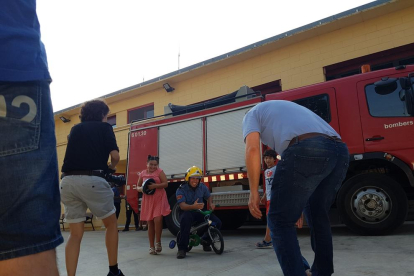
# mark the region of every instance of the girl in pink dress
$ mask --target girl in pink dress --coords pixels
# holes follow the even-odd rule
[[[147,164],[147,169],[142,171],[140,174],[138,182],[138,192],[142,192],[142,185],[145,180],[151,178],[155,180],[156,184],[151,184],[148,189],[156,189],[155,193],[151,195],[144,194],[142,195],[141,210],[141,220],[148,221],[148,235],[150,246],[149,253],[152,255],[156,255],[157,253],[161,253],[162,249],[161,242],[161,237],[163,226],[163,216],[167,216],[171,212],[165,189],[168,185],[166,176],[162,169],[158,168],[159,158],[155,156],[148,155]]]

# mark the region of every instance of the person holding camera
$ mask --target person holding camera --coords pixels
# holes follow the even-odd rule
[[[111,187],[105,178],[108,173],[115,172],[116,166],[120,159],[119,152],[112,126],[107,123],[107,116],[110,110],[103,100],[91,100],[81,106],[80,117],[81,122],[72,128],[69,137],[62,169],[61,194],[61,200],[64,205],[66,222],[70,224],[70,233],[65,250],[66,267],[68,276],[75,276],[80,250],[80,246],[83,235],[85,218],[87,207],[97,218],[102,219],[106,229],[106,235],[105,239],[109,264],[109,271],[108,276],[124,275],[118,268],[118,236],[117,221]],[[111,163],[107,165],[109,155],[111,159]]]
[[[147,221],[148,227],[148,236],[150,245],[149,254],[154,255],[160,254],[162,250],[161,241],[161,237],[163,226],[163,216],[169,215],[171,211],[168,201],[167,195],[165,190],[168,186],[168,180],[163,170],[158,167],[159,163],[159,157],[148,155],[147,162],[147,169],[142,171],[139,175],[138,186],[137,191],[143,193],[142,198],[140,220]]]

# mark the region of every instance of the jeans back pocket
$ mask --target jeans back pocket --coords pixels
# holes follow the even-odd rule
[[[295,155],[294,166],[294,170],[295,172],[300,174],[305,177],[309,177],[313,175],[317,175],[322,173],[326,168],[329,158],[327,157],[312,157]]]
[[[39,145],[41,117],[41,108],[40,104],[41,92],[40,84],[34,82],[12,83],[8,82],[0,82],[0,157],[22,153],[38,149]]]

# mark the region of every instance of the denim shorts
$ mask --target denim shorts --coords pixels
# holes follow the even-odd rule
[[[0,260],[4,260],[37,253],[53,249],[63,242],[60,230],[60,202],[54,121],[48,80],[40,82],[0,82],[0,174],[1,178],[0,191]]]
[[[87,208],[99,219],[104,219],[115,213],[116,210],[114,206],[114,194],[108,182],[104,179],[98,176],[76,175],[70,175],[63,178],[60,185],[61,187],[61,199],[65,209],[65,222],[70,223],[77,223],[85,221],[85,219]]]

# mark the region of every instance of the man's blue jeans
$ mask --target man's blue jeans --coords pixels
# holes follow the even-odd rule
[[[334,272],[333,265],[333,253],[332,236],[328,212],[335,199],[338,190],[345,177],[349,163],[349,153],[345,144],[320,136],[299,141],[290,146],[283,152],[282,159],[278,162],[271,193],[271,202],[268,217],[268,224],[272,234],[272,239],[278,260],[285,276],[305,276],[301,254],[297,239],[295,224],[304,210],[307,222],[311,230],[311,245],[315,255],[314,263],[311,268],[313,276],[321,276],[330,275]]]
[[[37,253],[53,249],[63,242],[59,222],[61,208],[60,202],[54,121],[48,81],[38,82],[0,82],[0,174],[1,178],[0,187],[0,261]]]

